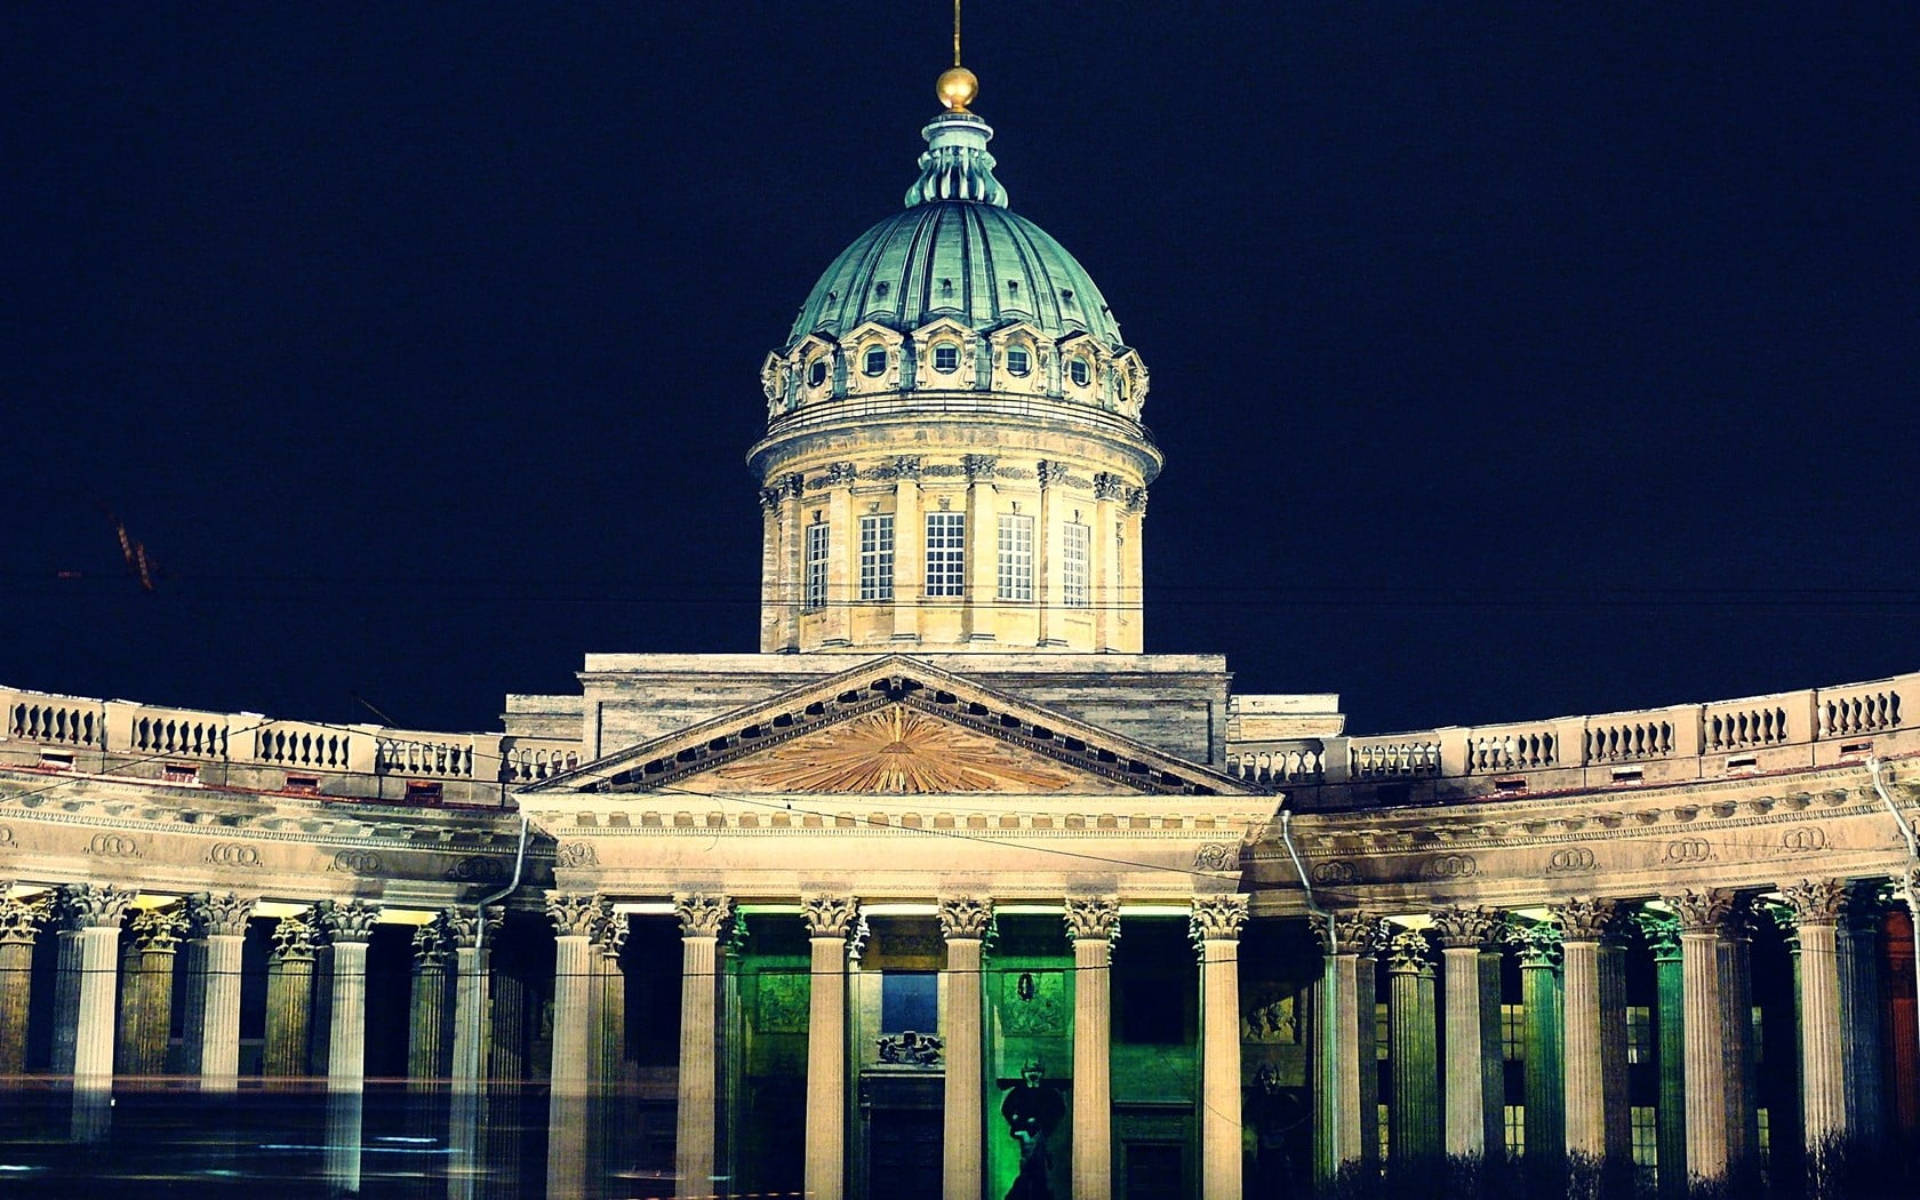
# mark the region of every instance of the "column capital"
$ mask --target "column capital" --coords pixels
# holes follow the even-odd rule
[[[1640,930],[1656,961],[1678,961],[1680,953],[1681,920],[1676,915],[1649,909],[1643,909],[1634,915],[1634,922]]]
[[[1377,914],[1361,911],[1334,911],[1323,915],[1314,913],[1308,917],[1324,953],[1351,954],[1365,957],[1374,955],[1383,943],[1383,921]]]
[[[844,938],[853,928],[858,915],[858,902],[854,897],[841,895],[812,895],[802,897],[803,916],[810,937],[817,938],[833,937]]]
[[[47,922],[52,907],[49,895],[42,894],[31,898],[21,898],[8,895],[0,898],[0,943],[33,943],[41,926]]]
[[[630,922],[624,914],[616,914],[609,910],[605,918],[598,926],[592,936],[591,943],[596,951],[603,959],[617,961],[630,934]]]
[[[1675,895],[1663,897],[1665,903],[1673,910],[1680,932],[1696,934],[1721,932],[1732,912],[1735,896],[1729,888],[1708,888],[1703,890],[1686,889]]]
[[[673,898],[674,911],[680,923],[683,938],[718,938],[722,936],[732,915],[732,903],[728,896],[709,893],[676,893]]]
[[[1797,925],[1836,925],[1846,908],[1849,897],[1842,881],[1830,878],[1815,880],[1803,880],[1796,884],[1782,886],[1779,890],[1788,907],[1792,910]]]
[[[184,914],[171,909],[143,909],[135,912],[129,924],[129,929],[133,943],[142,951],[170,953],[175,951],[185,924]]]
[[[1110,940],[1117,936],[1119,928],[1119,905],[1116,897],[1068,897],[1065,901],[1065,921],[1069,938],[1074,941],[1091,940]]]
[[[1249,897],[1244,894],[1207,895],[1193,898],[1190,931],[1195,941],[1226,940],[1237,940],[1249,916]]]
[[[1499,913],[1483,906],[1450,906],[1434,910],[1431,914],[1432,932],[1445,949],[1485,949],[1495,946],[1502,926]]]
[[[290,960],[311,961],[314,956],[314,928],[300,914],[280,918],[275,925],[272,936],[274,947],[270,954],[271,961],[285,962]]]
[[[367,943],[380,914],[379,908],[356,899],[331,905],[322,915],[323,923],[332,944],[353,943]]]
[[[1622,912],[1617,902],[1611,899],[1573,897],[1561,903],[1548,905],[1548,910],[1553,921],[1559,926],[1564,943],[1597,942],[1617,935]]]
[[[1417,974],[1431,977],[1433,973],[1432,946],[1424,931],[1397,928],[1390,937],[1388,966],[1389,974]]]
[[[127,909],[137,894],[137,890],[121,888],[114,884],[61,884],[56,893],[55,910],[62,929],[72,931],[93,927],[118,927]]]
[[[452,947],[457,950],[477,948],[481,943],[481,920],[472,912],[449,908],[440,913],[438,920]],[[487,940],[491,940],[503,927],[504,913],[496,909],[488,912],[485,918],[485,932]]]
[[[1523,919],[1509,916],[1506,941],[1517,951],[1522,968],[1551,968],[1557,965],[1560,957],[1563,938],[1560,928],[1549,921],[1528,922]]]
[[[938,917],[943,938],[948,941],[963,940],[985,940],[993,921],[993,913],[990,901],[981,897],[961,896],[942,899],[938,907]]]
[[[545,900],[546,911],[555,928],[556,936],[591,937],[599,923],[604,919],[602,899],[596,894],[548,891]]]
[[[184,910],[189,937],[200,938],[219,935],[244,935],[247,923],[256,902],[253,898],[242,898],[231,892],[223,894],[201,892],[186,896]]]
[[[412,938],[412,950],[416,965],[421,967],[444,966],[452,949],[452,941],[444,925],[438,917],[416,927]]]

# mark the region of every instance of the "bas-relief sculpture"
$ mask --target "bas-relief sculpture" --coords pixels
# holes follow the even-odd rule
[[[1031,1058],[1023,1064],[1019,1084],[1007,1090],[999,1109],[1008,1133],[1019,1147],[1018,1174],[1005,1200],[1051,1200],[1054,1194],[1049,1181],[1051,1158],[1049,1140],[1065,1115],[1065,1104],[1057,1087],[1044,1079],[1041,1061]]]

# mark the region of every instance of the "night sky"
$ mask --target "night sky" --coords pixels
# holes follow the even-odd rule
[[[1356,733],[1600,712],[1861,680],[1920,669],[1920,562],[1914,537],[1920,313],[1920,22],[1910,4],[1024,4],[969,0],[966,45],[1013,208],[1055,235],[1095,277],[1153,374],[1146,416],[1169,463],[1152,492],[1146,544],[1148,650],[1226,653],[1239,691],[1339,691]],[[950,47],[945,3],[666,4],[13,4],[0,15],[5,90],[0,382],[7,403],[0,684],[331,722],[375,720],[358,696],[407,728],[495,729],[503,693],[572,690],[583,652],[755,650],[760,514],[742,456],[766,418],[756,374],[819,273],[846,243],[901,202]],[[150,594],[124,565],[114,517],[158,564]]]

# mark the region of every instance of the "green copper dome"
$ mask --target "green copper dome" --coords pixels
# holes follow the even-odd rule
[[[1005,191],[992,176],[994,161],[984,148],[993,131],[970,113],[946,113],[923,130],[930,148],[920,159],[921,175],[907,194],[907,208],[864,232],[827,268],[800,309],[788,345],[816,332],[837,338],[871,320],[905,333],[940,317],[951,317],[981,331],[1023,320],[1056,339],[1077,332],[1090,333],[1115,349],[1123,346],[1118,325],[1096,285],[1077,261],[1043,229],[1007,210]]]

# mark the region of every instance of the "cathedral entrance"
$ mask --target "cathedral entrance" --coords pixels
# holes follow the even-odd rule
[[[901,1076],[868,1074],[861,1079],[860,1108],[865,1160],[860,1175],[866,1200],[885,1200],[889,1197],[939,1195],[942,1187],[943,1121],[943,1078],[938,1075]]]

